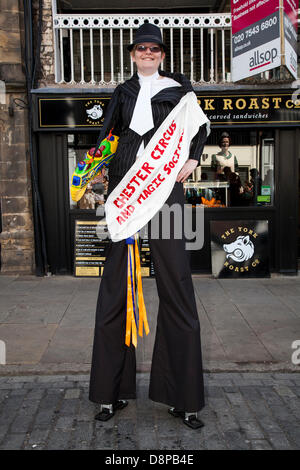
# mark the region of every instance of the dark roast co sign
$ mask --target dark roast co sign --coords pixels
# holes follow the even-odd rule
[[[254,221],[252,220],[246,220],[242,221],[210,221],[211,237],[211,249],[212,273],[214,277],[221,278],[270,277],[269,265],[268,224],[268,220],[262,220]]]
[[[84,128],[89,127],[97,127],[102,126],[104,119],[106,109],[110,99],[110,95],[99,98],[76,98],[72,97],[56,98],[39,98],[39,128],[63,127],[74,128],[80,127]]]
[[[292,100],[291,93],[281,93],[271,94],[266,93],[262,94],[228,95],[203,97],[197,96],[200,105],[210,120],[212,124],[252,124],[256,125],[265,123],[270,125],[274,123],[295,125],[299,125],[300,121],[300,103]]]
[[[213,125],[252,125],[257,126],[257,124],[269,126],[277,123],[281,125],[299,125],[300,121],[300,104],[292,100],[291,92],[283,93],[264,93],[231,95],[229,94],[201,96],[197,94],[198,101],[204,111],[207,115]],[[39,112],[38,125],[38,129],[55,128],[94,128],[101,127],[103,123],[107,107],[111,97],[110,93],[95,97],[80,97],[66,96],[62,98],[58,97],[53,98],[45,97],[38,97],[38,106]]]

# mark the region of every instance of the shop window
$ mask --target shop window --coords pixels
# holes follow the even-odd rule
[[[69,179],[69,185],[70,209],[94,210],[100,205],[104,204],[107,196],[108,178],[107,172],[98,171],[89,154],[89,150],[95,145],[98,135],[94,133],[88,133],[84,134],[68,134],[68,157]]]
[[[193,205],[201,204],[207,207],[222,208],[230,207],[271,206],[274,201],[274,134],[273,130],[260,131],[247,129],[231,131],[219,130],[213,130],[207,141],[201,159],[201,163],[184,184],[186,202]],[[89,165],[88,151],[94,146],[98,136],[97,132],[81,134],[68,134],[68,157],[70,197],[70,209],[94,209],[106,202],[109,174],[109,169],[102,174],[97,172],[91,177],[91,171],[94,167],[92,160]],[[87,176],[89,180],[87,185],[82,184]]]
[[[189,179],[184,185],[186,201],[191,204],[202,204],[208,207],[236,207],[259,206],[269,206],[273,204],[274,196],[274,134],[273,130],[261,131],[247,129],[231,131],[219,130],[213,130],[205,146],[203,155],[201,157],[201,165],[197,167]]]

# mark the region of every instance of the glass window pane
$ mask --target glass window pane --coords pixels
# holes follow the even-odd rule
[[[94,177],[87,184],[83,184],[83,180],[87,172],[91,169],[93,164],[92,159],[89,158],[88,151],[95,145],[98,135],[93,133],[89,133],[85,134],[68,134],[68,157],[69,179],[69,187],[70,209],[81,209],[85,210],[92,209],[96,209],[98,205],[104,204],[107,195],[108,179],[106,172],[104,175],[100,172],[96,173]]]
[[[274,196],[274,130],[261,131],[245,129],[232,131],[212,130],[201,158],[201,164],[193,173],[185,185],[185,191],[186,201],[191,204],[203,204],[208,207],[236,207],[272,205]]]

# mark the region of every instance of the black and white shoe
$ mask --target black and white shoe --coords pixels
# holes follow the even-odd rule
[[[96,420],[103,421],[107,421],[112,418],[115,414],[116,411],[124,408],[128,405],[128,401],[124,400],[119,400],[114,404],[106,404],[101,405],[101,410],[95,417]]]
[[[204,426],[204,424],[198,417],[197,419],[197,414],[193,413],[186,413],[183,411],[178,410],[175,408],[170,408],[168,411],[172,416],[177,417],[181,417],[184,424],[193,429],[198,429]]]

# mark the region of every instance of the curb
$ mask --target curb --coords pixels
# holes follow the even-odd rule
[[[53,364],[49,363],[44,365],[38,364],[32,364],[0,365],[0,376],[40,375],[73,374],[90,374],[90,364],[77,364],[69,363]],[[234,372],[238,373],[243,372],[265,372],[300,373],[300,365],[294,365],[288,362],[279,362],[247,363],[219,362],[206,362],[203,369],[204,373],[219,373]],[[137,373],[149,373],[150,371],[151,364],[137,364]]]

